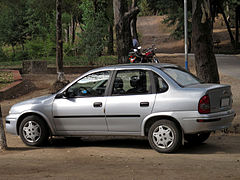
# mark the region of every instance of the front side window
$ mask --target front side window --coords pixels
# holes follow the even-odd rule
[[[106,89],[107,83],[109,79],[109,71],[102,71],[104,72],[99,72],[88,75],[78,81],[69,88],[68,87],[67,93],[68,93],[70,97],[80,97],[84,96],[91,97],[100,96],[104,96]]]
[[[142,70],[124,70],[122,71],[118,71],[117,73],[114,81],[112,94],[115,95],[129,95],[146,94],[151,93],[151,89],[150,76],[148,71]]]
[[[200,82],[200,80],[196,77],[190,73],[186,71],[180,69],[174,68],[163,68],[162,70],[167,74],[181,86],[187,86],[195,84],[199,84]]]

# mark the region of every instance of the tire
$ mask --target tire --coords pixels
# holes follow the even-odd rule
[[[184,138],[188,143],[193,144],[198,144],[202,143],[208,139],[211,133],[212,132],[208,132],[204,133],[190,134],[186,134],[185,133]]]
[[[167,120],[160,120],[156,122],[150,127],[148,134],[148,140],[152,148],[161,153],[170,153],[174,152],[179,149],[180,145],[181,147],[182,138],[182,134],[180,130],[174,122]]]
[[[19,133],[22,140],[26,145],[31,146],[40,146],[46,143],[49,137],[49,133],[48,128],[46,124],[40,117],[33,115],[25,118],[24,119],[21,123],[19,129]]]

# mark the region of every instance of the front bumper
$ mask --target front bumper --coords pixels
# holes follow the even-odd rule
[[[6,132],[10,133],[11,134],[17,135],[18,134],[17,131],[17,120],[20,115],[21,114],[9,114],[6,118]]]
[[[197,133],[202,132],[219,130],[229,128],[231,125],[234,118],[236,114],[233,110],[228,110],[230,111],[227,111],[215,113],[205,115],[201,115],[197,117],[191,118],[183,118],[181,122],[181,125],[185,134]]]

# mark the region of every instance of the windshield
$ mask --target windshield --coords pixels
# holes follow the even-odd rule
[[[187,86],[195,84],[199,84],[201,83],[199,79],[192,74],[184,70],[176,68],[163,68],[162,70],[174,80],[181,86]]]

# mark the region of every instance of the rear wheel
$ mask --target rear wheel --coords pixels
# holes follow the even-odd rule
[[[209,137],[211,133],[212,132],[206,132],[208,133],[204,133],[190,134],[186,134],[185,133],[184,138],[188,143],[195,144],[199,144],[207,140]]]
[[[182,138],[181,132],[175,123],[171,121],[167,120],[162,120],[155,122],[150,128],[150,129],[148,133],[148,139],[150,144],[152,148],[159,152],[164,153],[170,153],[175,151],[181,146],[181,142]]]
[[[33,146],[39,146],[44,144],[47,140],[49,136],[49,133],[48,128],[46,124],[40,117],[33,115],[25,118],[21,123],[19,129],[19,133],[22,140],[26,145]]]

